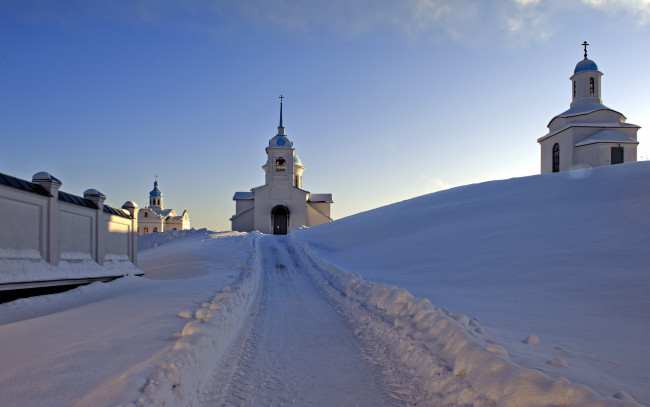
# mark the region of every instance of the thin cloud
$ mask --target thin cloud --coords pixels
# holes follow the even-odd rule
[[[609,14],[615,15],[626,14],[630,16],[635,22],[638,27],[643,27],[650,23],[650,0],[582,0],[582,3],[590,7],[601,10]]]
[[[342,40],[360,38],[380,32],[389,32],[409,40],[438,42],[447,41],[476,46],[493,41],[522,45],[545,41],[552,37],[561,24],[568,24],[567,19],[560,18],[568,13],[579,12],[581,8],[602,10],[606,16],[622,16],[631,20],[640,27],[650,23],[650,0],[584,0],[577,2],[562,0],[496,0],[488,2],[481,0],[297,0],[261,0],[241,1],[219,0],[76,0],[61,1],[41,0],[0,0],[0,15],[11,16],[33,24],[56,24],[69,27],[79,20],[117,21],[158,26],[170,25],[218,35],[228,31],[236,32],[247,27],[262,31],[284,32],[311,38],[327,38],[331,36]]]

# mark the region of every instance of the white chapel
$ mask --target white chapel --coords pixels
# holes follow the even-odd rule
[[[302,189],[302,175],[305,168],[298,157],[292,142],[285,133],[282,116],[283,96],[280,96],[280,119],[277,135],[270,139],[269,144],[266,148],[267,162],[262,167],[266,175],[266,183],[247,192],[236,192],[233,199],[236,203],[236,214],[230,218],[233,231],[240,231],[247,232],[256,230],[266,234],[285,234],[293,228],[304,226],[311,227],[331,221],[330,214],[330,207],[333,202],[331,194],[314,194]]]
[[[603,73],[599,71],[595,62],[587,58],[587,48],[588,44],[585,40],[584,45],[584,59],[578,62],[570,79],[572,83],[572,101],[569,109],[555,116],[548,124],[548,133],[537,140],[541,147],[541,173],[548,173],[637,161],[637,132],[640,126],[628,123],[624,115],[602,104],[601,95],[601,77]]]
[[[138,210],[138,235],[144,235],[155,232],[163,232],[169,230],[183,230],[190,229],[190,218],[186,209],[181,215],[177,215],[174,209],[163,208],[163,194],[158,187],[157,176],[156,177],[153,190],[149,192],[149,205]]]

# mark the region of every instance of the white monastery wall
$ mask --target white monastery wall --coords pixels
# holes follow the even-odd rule
[[[137,269],[137,205],[129,201],[120,209],[104,206],[105,196],[95,190],[89,190],[81,197],[59,192],[60,182],[46,173],[38,173],[33,183],[0,173],[0,272],[0,290],[16,288],[16,284],[51,281],[101,278],[140,273]],[[44,174],[53,180],[44,183],[36,179]],[[78,203],[65,202],[66,197]]]
[[[44,248],[46,243],[45,238],[45,223],[47,200],[39,196],[8,187],[0,188],[0,228],[0,248],[12,248],[15,256],[19,256],[18,251],[35,252],[41,257],[45,256]],[[26,257],[34,257],[32,252],[31,256],[25,254]]]
[[[59,216],[59,247],[63,258],[67,260],[73,260],[92,259],[92,248],[95,242],[96,232],[94,229],[94,220],[97,211],[65,202],[61,202]]]
[[[128,260],[132,258],[136,259],[137,253],[137,239],[134,233],[133,223],[128,219],[113,215],[105,214],[105,222],[109,225],[107,229],[108,233],[105,246],[105,260]]]

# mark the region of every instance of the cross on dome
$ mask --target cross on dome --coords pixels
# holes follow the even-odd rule
[[[285,96],[280,95],[279,100],[280,98],[280,125],[278,126],[278,130],[280,129],[280,128],[284,129],[284,125],[282,123],[282,104],[284,97]],[[278,133],[279,134],[284,134],[284,131],[281,133],[278,131]]]
[[[591,44],[586,43],[588,42],[586,41],[585,41],[580,45],[583,45],[584,49],[584,58],[587,58],[587,46]]]

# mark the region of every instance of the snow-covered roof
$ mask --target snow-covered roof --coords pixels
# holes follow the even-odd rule
[[[233,197],[233,200],[250,200],[254,199],[254,193],[252,192],[236,192]]]
[[[598,71],[598,69],[597,65],[594,61],[589,59],[585,57],[584,59],[578,62],[574,70],[574,74],[584,71]]]
[[[254,209],[254,206],[252,206],[246,209],[241,212],[234,215],[229,219],[231,221],[236,218]]]
[[[84,191],[84,197],[92,196],[93,197],[101,197],[106,198],[106,196],[102,193],[96,189],[86,189],[88,190]]]
[[[156,214],[164,218],[165,218],[171,215],[175,217],[175,213],[173,209],[158,209],[155,207],[146,207],[148,208],[144,208],[144,210],[150,210]]]
[[[61,181],[47,172],[37,172],[32,178],[32,182],[43,181],[50,181],[55,183],[62,184]]]
[[[333,201],[332,194],[310,194],[309,201],[312,202],[328,202],[332,203]]]
[[[571,107],[567,110],[554,117],[562,117],[571,116],[575,115],[588,113],[599,110],[614,110],[600,103],[593,103],[588,102],[584,103],[579,103]]]
[[[575,116],[582,115],[594,112],[600,110],[608,110],[612,112],[616,113],[620,115],[625,119],[626,119],[625,115],[600,103],[578,103],[567,110],[555,116],[551,119],[547,125],[548,128],[554,120],[558,118],[565,118]]]
[[[537,140],[538,144],[539,143],[552,136],[562,132],[572,127],[586,127],[609,128],[640,128],[640,126],[633,124],[629,123],[609,122],[591,122],[575,121],[569,123],[565,126],[561,128],[554,131],[548,133]]]
[[[592,144],[599,143],[625,143],[638,144],[638,141],[633,139],[618,132],[611,130],[603,130],[575,144],[576,147]]]

